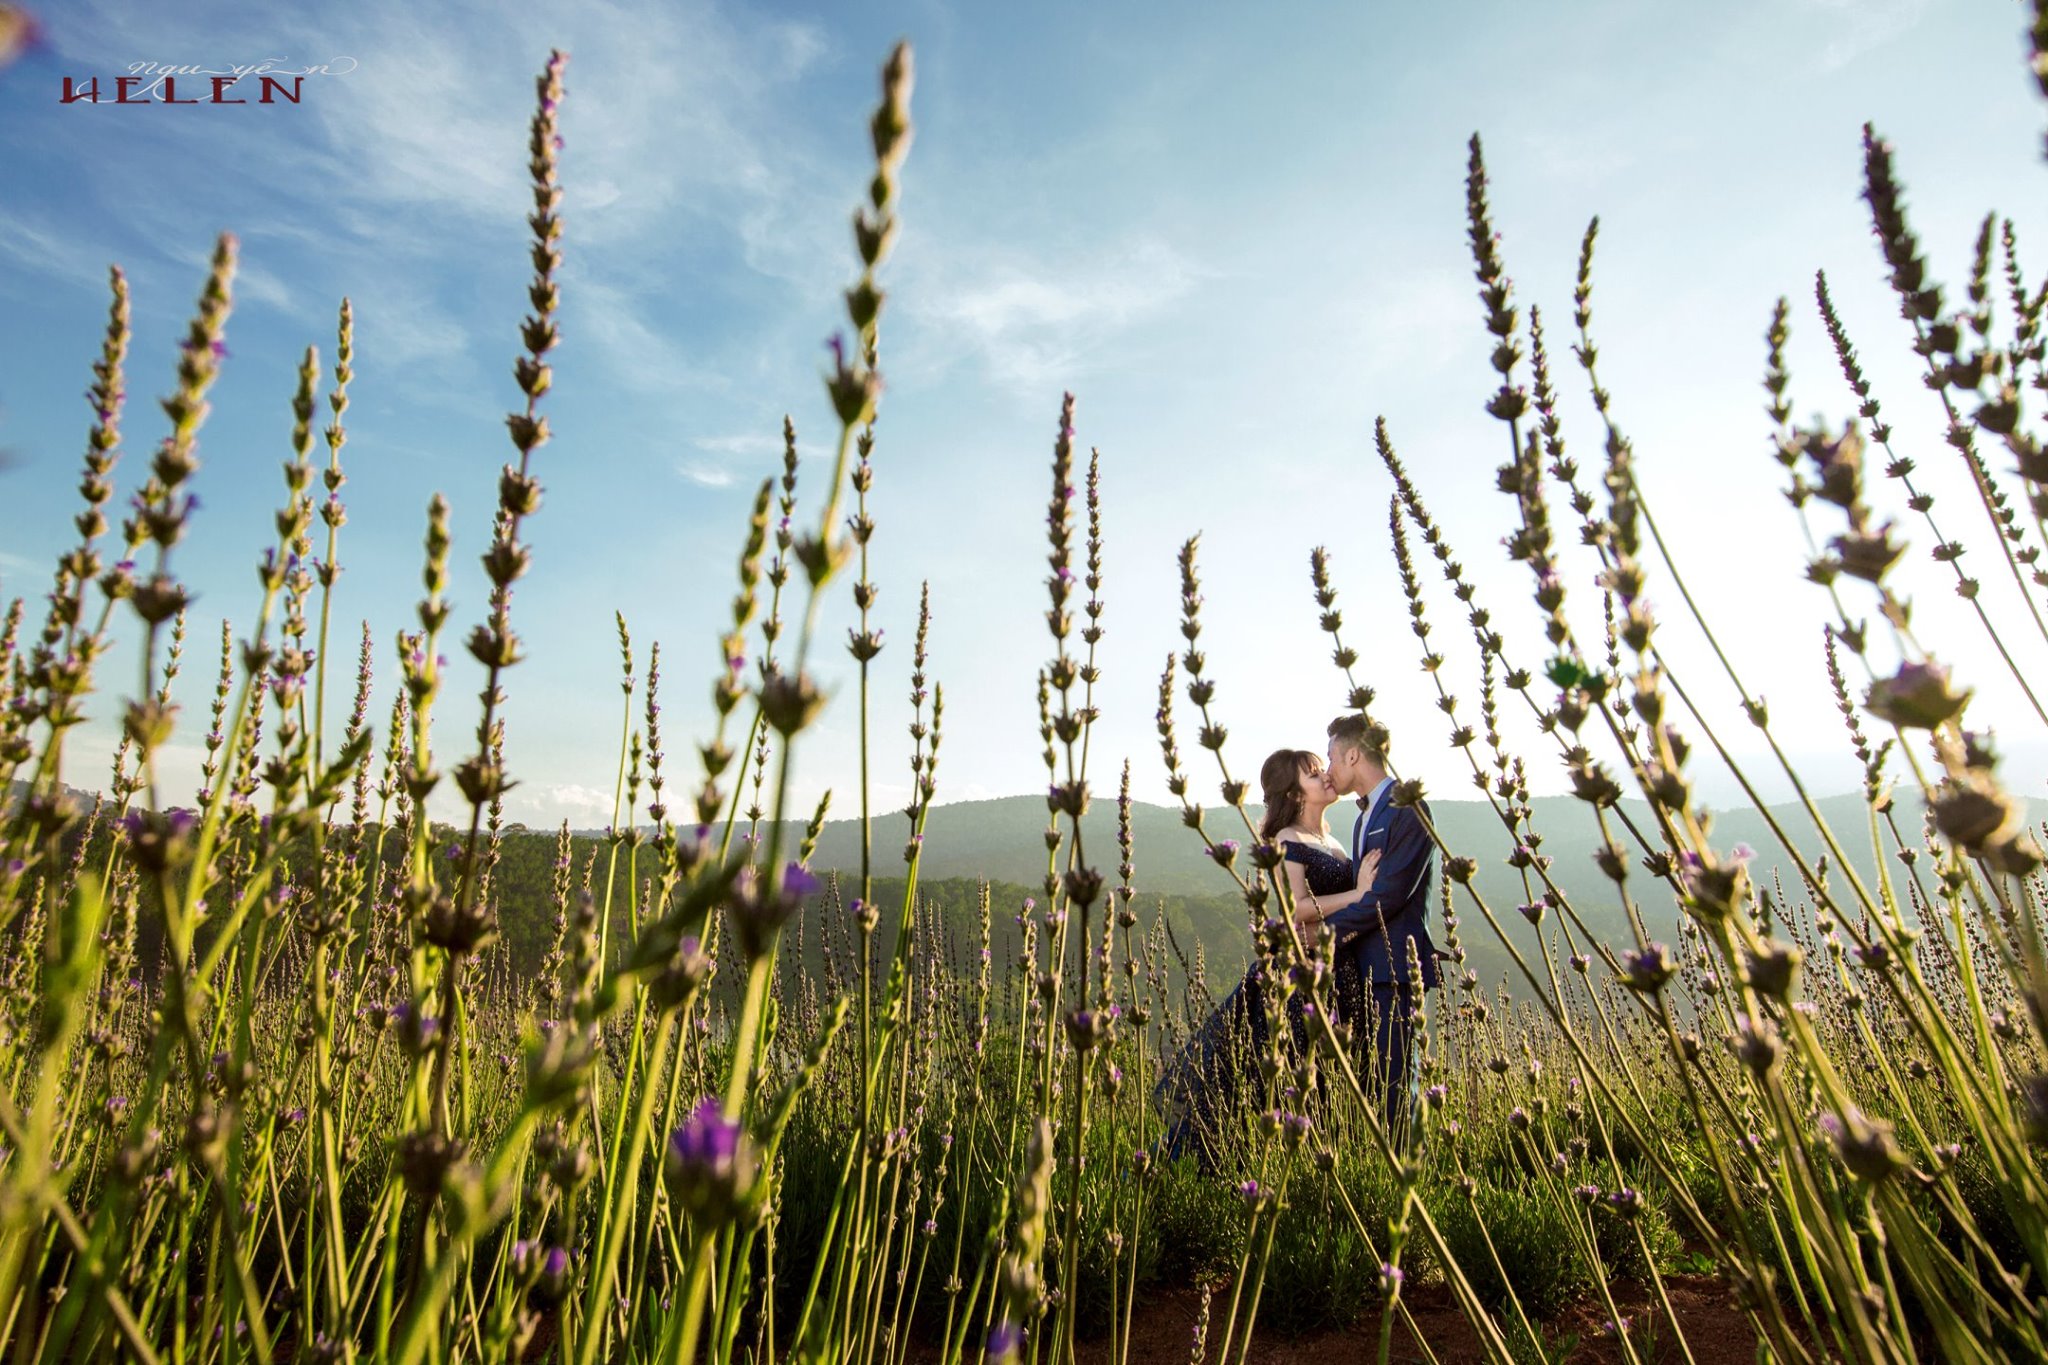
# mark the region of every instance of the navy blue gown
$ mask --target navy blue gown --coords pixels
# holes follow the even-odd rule
[[[1169,1161],[1192,1153],[1205,1171],[1215,1169],[1223,1135],[1238,1128],[1265,1100],[1260,1061],[1269,1039],[1264,965],[1255,958],[1245,975],[1164,1070],[1153,1094],[1168,1122],[1162,1152]],[[1301,864],[1308,889],[1318,897],[1351,892],[1355,884],[1348,856],[1323,847],[1292,840],[1281,847],[1287,860]],[[1339,953],[1334,986],[1339,1017],[1352,1017],[1362,989],[1353,953]],[[1308,1035],[1299,995],[1288,1002],[1294,1048],[1305,1049]]]

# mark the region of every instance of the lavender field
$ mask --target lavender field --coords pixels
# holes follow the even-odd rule
[[[1497,428],[1492,542],[1454,543],[1473,496],[1383,419],[1372,443],[1394,496],[1368,512],[1409,636],[1361,643],[1349,577],[1368,547],[1299,536],[1278,610],[1318,624],[1327,713],[1354,717],[1425,830],[1444,989],[1415,994],[1413,1106],[1391,1123],[1378,1045],[1342,1004],[1332,935],[1309,933],[1258,801],[1259,754],[1229,731],[1262,700],[1224,670],[1200,535],[1180,546],[1178,602],[1118,597],[1113,536],[1149,511],[1112,493],[1115,450],[1089,446],[1075,395],[1045,392],[1035,501],[977,512],[1043,534],[1042,637],[1010,642],[1043,764],[1020,839],[989,804],[947,826],[945,633],[890,482],[890,270],[916,206],[914,47],[887,52],[866,124],[840,328],[825,359],[822,455],[785,424],[782,454],[719,544],[729,577],[675,576],[674,593],[731,606],[716,637],[656,642],[607,601],[581,603],[617,632],[617,684],[577,700],[617,741],[585,761],[611,806],[600,828],[510,819],[523,735],[507,722],[551,559],[533,539],[582,468],[557,459],[563,299],[577,287],[578,65],[542,40],[524,149],[527,285],[501,307],[511,370],[494,507],[431,502],[418,523],[418,603],[388,639],[344,590],[363,525],[349,507],[357,319],[344,297],[280,400],[281,477],[232,621],[184,575],[210,486],[212,398],[233,354],[243,243],[213,240],[175,355],[136,348],[129,275],[108,271],[100,352],[77,357],[89,423],[62,557],[0,582],[0,1353],[8,1361],[670,1361],[1000,1365],[1183,1360],[1991,1361],[2048,1359],[2048,888],[2036,771],[2048,640],[2048,291],[2015,220],[1987,213],[1968,258],[1938,259],[1917,235],[1906,170],[1943,147],[1849,143],[1876,252],[1833,269],[1878,274],[1898,306],[1920,391],[1879,391],[1829,287],[1754,305],[1766,444],[1727,458],[1776,463],[1784,502],[1737,509],[1745,536],[1795,544],[1830,624],[1759,677],[1721,642],[1764,624],[1712,617],[1694,587],[1718,572],[1667,542],[1603,355],[1599,219],[1585,226],[1570,295],[1543,307],[1516,290],[1480,135],[1462,167],[1472,280],[1461,319],[1491,351],[1469,394]],[[1823,789],[1767,703],[1794,675],[1831,693],[1861,794]],[[1235,1100],[1189,1117],[1185,1059],[1246,967],[1261,989],[1231,1037]],[[1111,754],[1101,728],[1105,669],[1157,676],[1150,751]],[[858,717],[858,757],[819,801],[796,778],[830,714]],[[1139,663],[1113,652],[1122,615],[1174,617],[1175,652]],[[2039,205],[2048,106],[2011,137],[2035,162],[2010,199]],[[2013,16],[2048,96],[2048,2]],[[2024,703],[1991,735],[1970,709],[1987,677]],[[1379,679],[1420,671],[1435,709],[1388,706]],[[457,544],[480,549],[485,600],[451,591]],[[914,638],[885,640],[874,603],[918,600]],[[940,843],[1000,832],[1007,851],[966,869]],[[1901,566],[1934,563],[1953,599],[1911,601]],[[1826,337],[1832,370],[1793,372],[1793,331]],[[1906,407],[1929,407],[1946,446],[1893,437]],[[1968,664],[1922,644],[1934,616],[1972,641]],[[1455,756],[1457,790],[1415,776],[1424,749]],[[178,745],[202,751],[197,790],[169,775]],[[1960,478],[1972,496],[1933,498],[1923,465]],[[115,753],[82,742],[93,717],[119,722]],[[907,734],[869,722],[885,698],[911,716]],[[1132,795],[1164,775],[1169,817]],[[1701,790],[1711,766],[1740,799]]]

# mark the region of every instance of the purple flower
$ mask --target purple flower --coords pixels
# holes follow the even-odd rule
[[[800,898],[815,894],[822,889],[823,883],[799,863],[793,861],[785,866],[782,881],[782,891],[785,896]]]
[[[1958,691],[1951,687],[1949,670],[1940,664],[1929,662],[1904,664],[1893,677],[1879,680],[1867,690],[1865,706],[1881,719],[1903,727],[1933,729],[1963,710],[1971,696],[1969,688]]]
[[[522,1240],[513,1247],[513,1264],[515,1273],[521,1280],[531,1280],[536,1299],[546,1304],[558,1300],[567,1292],[571,1257],[569,1252],[559,1245],[551,1247],[542,1255],[534,1242]]]
[[[686,1206],[701,1217],[720,1220],[731,1218],[751,1187],[755,1164],[740,1123],[725,1116],[720,1099],[709,1095],[700,1102],[683,1125],[670,1136],[666,1164],[667,1174]]]
[[[1013,1357],[1019,1353],[1023,1339],[1022,1329],[1014,1321],[1004,1319],[991,1328],[987,1338],[986,1353],[991,1359],[1000,1360]]]
[[[696,1108],[682,1127],[675,1130],[670,1139],[671,1152],[678,1162],[689,1168],[716,1171],[730,1166],[737,1154],[741,1130],[738,1122],[725,1118],[720,1100],[707,1096]]]
[[[161,814],[147,811],[132,811],[122,817],[121,826],[132,838],[141,834],[155,826],[165,835],[175,838],[187,832],[195,822],[193,812],[182,808],[174,808]]]
[[[1669,957],[1667,948],[1662,943],[1651,943],[1641,950],[1632,950],[1624,955],[1625,984],[1638,992],[1653,995],[1661,991],[1674,974],[1675,969]]]

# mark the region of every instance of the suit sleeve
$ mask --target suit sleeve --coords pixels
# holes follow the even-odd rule
[[[1329,914],[1324,923],[1341,937],[1378,928],[1386,911],[1406,903],[1425,874],[1434,846],[1415,811],[1400,807],[1390,816],[1387,843],[1371,887],[1363,891],[1355,903]]]

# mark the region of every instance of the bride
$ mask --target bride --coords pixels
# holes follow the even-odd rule
[[[1162,1075],[1154,1096],[1169,1115],[1163,1154],[1170,1160],[1192,1152],[1205,1170],[1216,1166],[1222,1136],[1251,1117],[1254,1103],[1262,1101],[1259,1060],[1268,1046],[1267,963],[1256,955],[1242,979],[1194,1034]],[[1280,850],[1304,946],[1314,946],[1318,920],[1359,900],[1359,885],[1370,887],[1380,854],[1368,854],[1355,879],[1348,850],[1327,831],[1326,812],[1339,796],[1325,774],[1323,757],[1311,751],[1285,749],[1274,752],[1261,767],[1261,784],[1266,813],[1258,834]],[[1362,989],[1351,954],[1339,954],[1335,984],[1340,1014],[1347,1014]],[[1299,1000],[1290,1002],[1291,1043],[1298,1048],[1307,1037]]]

